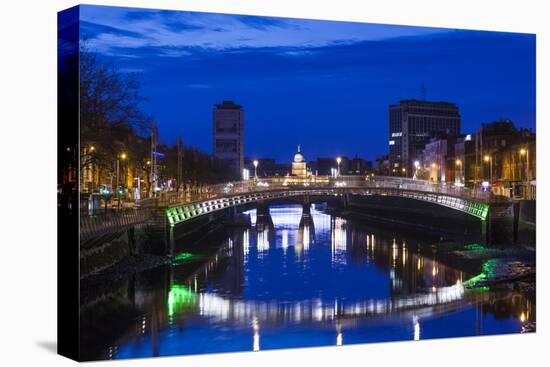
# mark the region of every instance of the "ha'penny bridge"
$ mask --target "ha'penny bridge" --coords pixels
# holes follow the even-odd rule
[[[81,242],[86,241],[113,232],[125,230],[135,225],[153,220],[157,223],[163,223],[168,228],[174,228],[198,218],[214,214],[223,215],[247,208],[268,206],[272,203],[304,203],[304,212],[309,212],[309,205],[313,202],[336,202],[344,208],[353,203],[357,198],[392,199],[394,204],[403,202],[427,204],[431,211],[435,213],[444,208],[478,221],[484,226],[493,219],[508,219],[513,216],[512,203],[509,198],[467,188],[407,178],[375,176],[342,176],[338,177],[316,176],[302,178],[291,177],[258,178],[245,181],[232,182],[205,187],[200,193],[190,194],[186,192],[170,192],[162,193],[156,198],[142,200],[135,208],[117,211],[107,216],[82,216],[81,221]]]

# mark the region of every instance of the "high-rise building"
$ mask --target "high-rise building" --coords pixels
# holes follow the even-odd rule
[[[232,101],[225,101],[214,106],[213,113],[213,151],[214,157],[225,161],[233,167],[237,176],[241,176],[244,166],[244,111],[242,106],[236,104]]]
[[[389,105],[389,157],[391,172],[400,175],[413,176],[414,161],[421,160],[423,150],[432,137],[441,134],[456,136],[460,134],[460,126],[461,118],[458,107],[454,103],[422,101],[414,100],[402,100],[399,104]]]

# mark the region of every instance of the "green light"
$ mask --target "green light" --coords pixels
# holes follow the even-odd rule
[[[486,247],[480,244],[476,243],[472,243],[472,244],[465,245],[464,248],[470,251],[481,251],[486,250]]]
[[[475,288],[478,284],[479,283],[483,281],[487,278],[486,274],[482,273],[479,274],[471,278],[464,282],[464,286],[468,288]]]
[[[177,312],[179,312],[186,308],[193,306],[196,302],[197,297],[196,293],[192,292],[186,286],[178,284],[172,284],[169,291],[167,300],[168,312],[169,317],[171,317]]]
[[[500,262],[496,259],[488,259],[482,266],[482,270],[487,276],[491,278],[496,276],[496,269],[499,263]]]
[[[480,287],[472,288],[471,291],[478,293],[484,293],[489,291],[490,289],[490,287],[486,286],[482,286]]]
[[[182,253],[180,253],[173,258],[174,262],[183,262],[191,259],[194,255],[190,253],[184,252]]]
[[[170,226],[172,227],[177,224],[182,222],[185,221],[185,217],[184,212],[189,210],[187,206],[185,206],[181,207],[167,208],[165,212],[169,222]]]
[[[478,291],[485,291],[489,290],[489,286],[482,286],[482,284],[489,279],[495,278],[496,274],[496,269],[498,265],[499,261],[496,259],[490,259],[482,264],[482,272],[475,276],[464,282],[464,286],[468,288],[475,289]]]

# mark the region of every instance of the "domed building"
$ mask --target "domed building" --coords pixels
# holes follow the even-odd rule
[[[292,162],[291,173],[294,176],[302,177],[306,177],[307,175],[307,169],[305,160],[303,155],[300,150],[300,145],[298,145],[298,149],[294,156],[294,161]]]

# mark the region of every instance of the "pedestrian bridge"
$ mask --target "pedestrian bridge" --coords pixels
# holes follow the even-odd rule
[[[159,198],[158,204],[166,207],[166,214],[170,227],[194,218],[228,208],[232,208],[256,202],[277,201],[301,197],[329,198],[340,197],[345,201],[349,195],[375,195],[399,197],[427,202],[459,211],[484,221],[487,219],[491,205],[495,203],[509,203],[511,199],[462,187],[457,187],[447,184],[406,178],[375,176],[341,176],[336,178],[324,176],[314,176],[306,178],[286,177],[266,178],[234,182],[211,186],[204,190],[198,200],[189,201],[183,193],[173,192],[166,193]]]

